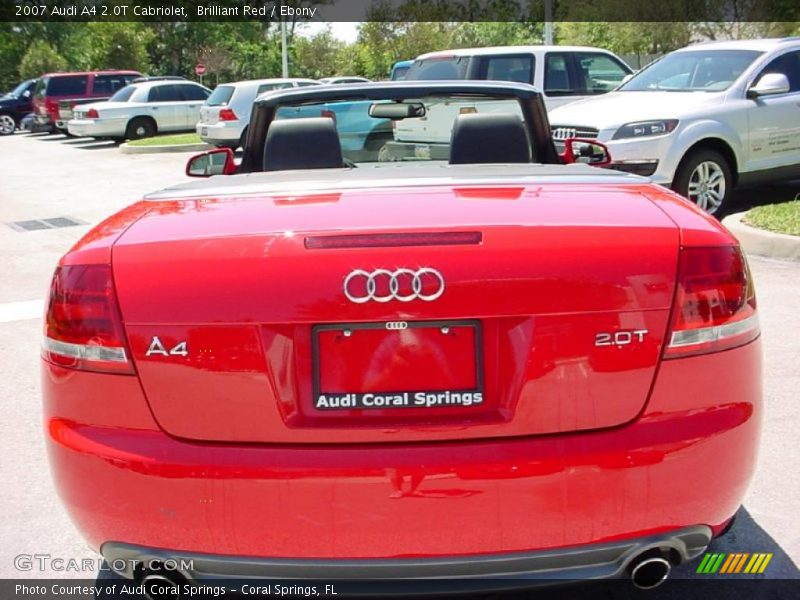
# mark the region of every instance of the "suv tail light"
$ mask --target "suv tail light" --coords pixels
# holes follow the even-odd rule
[[[715,352],[743,345],[755,339],[760,333],[753,282],[746,260],[738,246],[685,248],[681,251],[678,274],[678,284],[673,308],[669,342],[664,353],[664,358],[673,358]]]
[[[229,108],[224,108],[219,111],[219,121],[232,121],[239,120],[233,109]]]
[[[75,369],[130,374],[134,373],[130,360],[112,278],[111,266],[106,265],[59,266],[53,276],[45,322],[43,357],[54,364]]]
[[[93,108],[88,110],[85,114],[86,118],[93,119],[97,119],[99,118],[99,114],[97,110]]]

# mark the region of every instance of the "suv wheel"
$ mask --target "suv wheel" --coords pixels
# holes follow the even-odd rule
[[[126,138],[128,139],[135,140],[154,136],[156,132],[156,127],[154,122],[151,119],[139,117],[130,121],[126,129]]]
[[[704,149],[692,153],[685,157],[678,169],[672,186],[674,190],[690,200],[710,214],[719,216],[726,207],[733,185],[733,180],[730,166],[725,158],[718,152],[708,149]]]
[[[14,118],[10,115],[6,114],[0,114],[0,135],[9,135],[13,134],[16,128],[16,122]]]

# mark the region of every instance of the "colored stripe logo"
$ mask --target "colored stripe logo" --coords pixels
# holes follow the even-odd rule
[[[714,574],[718,573],[723,574],[759,574],[764,573],[773,556],[773,553],[706,553],[698,567],[696,573],[701,574]]]

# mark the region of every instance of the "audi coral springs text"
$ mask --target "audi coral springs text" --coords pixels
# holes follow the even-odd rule
[[[394,580],[414,580],[414,591],[490,590],[567,580],[630,576],[642,588],[659,584],[674,565],[695,559],[732,522],[753,472],[761,418],[761,351],[753,281],[737,241],[718,222],[672,192],[633,175],[571,162],[576,155],[597,165],[609,161],[604,146],[568,139],[563,157],[556,153],[541,95],[529,84],[408,81],[304,88],[272,92],[256,99],[240,165],[229,148],[193,156],[186,171],[204,178],[152,194],[95,227],[63,257],[55,272],[47,309],[42,363],[45,427],[56,486],[78,529],[121,575],[147,584],[199,586],[260,578],[350,581],[362,593],[410,591]],[[343,151],[332,115],[365,103],[370,119],[400,121],[425,118],[432,103],[467,102],[478,110],[452,116],[448,161],[422,156],[382,163],[380,149]],[[509,110],[481,113],[484,103]],[[364,119],[364,138],[375,128]]]

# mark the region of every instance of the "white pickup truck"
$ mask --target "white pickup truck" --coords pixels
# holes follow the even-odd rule
[[[473,48],[433,52],[419,56],[407,72],[404,80],[447,80],[460,79],[510,81],[532,84],[543,93],[547,110],[588,97],[606,93],[616,88],[633,70],[613,53],[598,48],[575,46],[509,46],[505,47]],[[426,117],[401,121],[396,124],[394,131],[394,141],[386,144],[380,156],[382,160],[424,159],[447,160],[449,154],[450,126],[459,112],[492,112],[505,110],[509,107],[507,102],[474,102],[466,100],[426,103]]]

